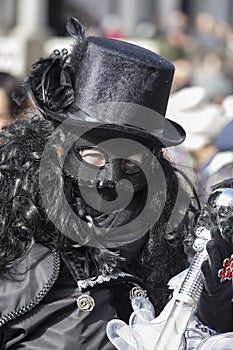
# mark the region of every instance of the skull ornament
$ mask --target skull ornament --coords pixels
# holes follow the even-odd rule
[[[207,204],[210,209],[215,216],[216,226],[217,224],[224,238],[231,241],[231,235],[233,219],[233,188],[218,188],[211,194],[208,200]]]

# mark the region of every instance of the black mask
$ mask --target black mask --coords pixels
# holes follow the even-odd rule
[[[138,197],[147,192],[147,182],[146,177],[140,166],[142,162],[147,162],[150,166],[150,159],[141,153],[137,153],[137,150],[129,149],[127,158],[116,158],[112,153],[94,145],[88,141],[80,138],[73,146],[68,155],[65,165],[65,172],[77,181],[77,186],[79,189],[78,197],[85,199],[88,198],[97,210],[88,210],[89,214],[97,217],[97,212],[116,211],[113,209],[120,209],[119,204],[115,203],[112,207],[112,202],[117,200],[118,195],[123,199],[122,205],[127,201],[127,197],[131,200],[135,201],[136,193],[139,191]],[[102,209],[99,207],[100,199],[104,200],[106,205]]]
[[[123,132],[111,130],[106,134],[101,130],[92,129],[77,139],[66,156],[63,166],[64,175],[70,178],[71,185],[70,194],[66,187],[64,190],[68,203],[79,218],[79,230],[86,239],[80,239],[87,245],[96,246],[96,241],[98,246],[119,247],[141,238],[149,229],[156,219],[156,211],[160,212],[160,208],[156,209],[158,204],[151,201],[154,191],[157,197],[161,187],[158,174],[159,163],[156,152],[161,152],[160,148],[153,149],[154,145],[134,135],[129,135]],[[153,191],[148,192],[148,173],[157,183],[153,187],[149,184]],[[64,184],[65,188],[69,182],[65,180]]]
[[[124,158],[115,157],[114,153],[111,148],[107,150],[101,146],[101,142],[106,141],[101,134],[101,140],[92,134],[84,138],[79,138],[68,153],[64,166],[64,172],[72,178],[73,186],[75,189],[71,204],[75,212],[82,220],[87,221],[98,231],[98,227],[107,229],[111,228],[120,227],[134,220],[139,214],[144,207],[147,199],[148,190],[147,185],[147,180],[141,165],[153,170],[151,151],[144,146],[141,148],[139,142],[132,143],[123,138],[119,142],[120,135],[114,144],[126,142],[123,154]],[[148,152],[142,152],[142,149],[146,150]]]

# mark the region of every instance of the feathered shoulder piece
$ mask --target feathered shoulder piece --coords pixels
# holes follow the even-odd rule
[[[74,101],[74,94],[75,96],[73,77],[74,74],[73,67],[70,63],[70,55],[67,49],[60,50],[54,50],[48,58],[41,58],[32,66],[33,68],[29,77],[25,83],[31,97],[39,111],[46,117],[48,117],[54,114],[63,114],[71,106]],[[76,18],[70,18],[67,23],[67,31],[75,40],[72,56],[75,54],[77,62],[81,59],[86,40],[85,33],[85,29]]]

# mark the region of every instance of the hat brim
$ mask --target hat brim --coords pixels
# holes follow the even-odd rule
[[[186,135],[184,129],[178,124],[167,119],[165,119],[164,124],[164,128],[161,135],[146,132],[146,131],[133,126],[127,125],[110,124],[96,125],[95,127],[95,123],[88,123],[88,125],[85,125],[85,128],[92,128],[93,134],[97,134],[101,133],[106,135],[106,137],[119,137],[119,134],[126,136],[130,138],[140,139],[143,144],[154,144],[160,147],[169,147],[178,145],[184,142]],[[82,128],[82,123],[77,123],[77,127]]]
[[[144,128],[139,126],[133,121],[133,125],[128,121],[120,121],[117,117],[109,122],[109,120],[106,122],[100,120],[96,121],[85,120],[77,117],[77,114],[73,113],[69,113],[68,116],[55,113],[51,115],[51,110],[48,117],[54,121],[60,123],[64,123],[70,126],[72,131],[76,134],[76,130],[80,135],[90,131],[95,135],[99,135],[102,134],[102,138],[119,137],[119,133],[125,137],[140,139],[143,144],[154,144],[160,147],[167,147],[179,145],[185,141],[186,134],[183,128],[177,123],[167,118],[161,117],[158,122],[153,120],[152,126],[148,124]],[[87,115],[86,110],[83,115]],[[81,113],[84,111],[80,111],[77,113]]]

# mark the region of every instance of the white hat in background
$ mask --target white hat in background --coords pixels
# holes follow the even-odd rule
[[[223,109],[224,107],[224,112],[226,116],[227,117],[229,122],[233,119],[233,95],[228,95],[230,96],[225,97],[222,103]]]
[[[230,118],[225,115],[223,106],[212,103],[208,100],[207,94],[204,88],[197,86],[184,88],[171,95],[168,102],[167,117],[172,120],[177,122],[182,125],[186,132],[186,138],[183,144],[188,150],[195,150],[204,146],[212,142],[215,137],[228,122]]]

